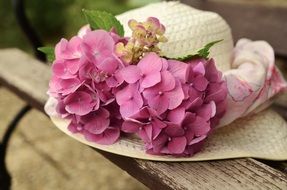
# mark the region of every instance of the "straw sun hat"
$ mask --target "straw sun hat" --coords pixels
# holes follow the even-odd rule
[[[215,13],[198,10],[178,2],[162,2],[160,3],[151,4],[141,8],[129,11],[117,16],[123,25],[127,36],[132,33],[127,25],[128,21],[132,18],[139,21],[143,21],[148,17],[152,16],[157,18],[166,26],[166,36],[169,42],[161,44],[161,49],[164,55],[170,57],[180,57],[194,52],[208,43],[212,41],[223,39],[223,41],[212,48],[210,57],[214,58],[217,68],[223,72],[224,79],[227,81],[228,95],[227,111],[225,115],[221,120],[220,126],[207,140],[202,150],[191,157],[175,157],[167,155],[159,156],[145,153],[143,142],[135,136],[121,137],[114,145],[101,145],[87,141],[81,134],[72,134],[67,128],[69,121],[59,118],[55,112],[55,102],[50,98],[45,107],[53,122],[58,128],[68,135],[83,143],[96,148],[113,153],[130,157],[150,160],[167,161],[193,161],[223,159],[229,158],[248,157],[276,160],[287,160],[287,126],[284,120],[276,113],[270,109],[266,109],[276,94],[286,88],[286,83],[274,65],[274,54],[273,50],[268,43],[261,41],[253,42],[246,39],[239,40],[234,48],[230,27],[220,16]]]

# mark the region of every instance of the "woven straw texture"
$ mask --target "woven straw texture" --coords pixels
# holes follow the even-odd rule
[[[55,125],[66,134],[79,141],[90,146],[106,151],[117,154],[142,159],[160,161],[196,161],[211,160],[246,157],[250,157],[273,160],[287,160],[287,126],[284,120],[276,113],[270,110],[266,110],[255,115],[240,119],[225,127],[216,130],[208,139],[203,150],[192,157],[157,156],[146,154],[143,148],[143,143],[138,138],[130,138],[122,139],[112,145],[107,146],[89,142],[81,135],[73,134],[67,129],[68,121],[63,120],[55,117],[51,118]]]
[[[124,26],[126,36],[131,35],[131,31],[127,25],[128,21],[132,18],[139,21],[144,21],[150,16],[156,17],[166,26],[166,37],[168,38],[168,42],[161,45],[161,47],[163,54],[169,57],[179,57],[194,53],[208,43],[214,41],[223,39],[223,41],[215,46],[211,50],[211,57],[215,58],[218,70],[225,71],[230,69],[230,61],[233,48],[233,42],[230,28],[224,20],[216,13],[198,10],[178,2],[162,2],[160,3],[151,4],[144,7],[126,12],[118,16],[117,17]]]

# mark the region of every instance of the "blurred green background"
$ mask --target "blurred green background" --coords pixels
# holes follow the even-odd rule
[[[54,45],[61,37],[68,38],[76,34],[80,27],[85,24],[85,20],[81,10],[83,9],[91,9],[104,10],[112,13],[116,15],[130,9],[138,7],[151,2],[155,2],[160,0],[26,0],[24,2],[27,15],[32,25],[36,30],[39,37],[43,40],[45,45]],[[12,0],[2,0],[0,3],[0,15],[1,19],[0,26],[0,48],[9,47],[17,47],[27,51],[31,51],[31,47],[18,25],[13,11],[12,10]]]

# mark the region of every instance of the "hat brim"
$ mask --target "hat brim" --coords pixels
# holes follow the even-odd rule
[[[134,158],[157,161],[199,161],[214,160],[235,158],[250,157],[271,160],[287,160],[287,125],[283,118],[275,112],[270,109],[257,113],[257,114],[239,119],[227,126],[217,129],[207,140],[202,150],[191,157],[175,157],[167,155],[161,156],[147,154],[144,149],[144,145],[141,140],[133,136],[122,138],[112,145],[101,145],[88,141],[80,134],[74,134],[69,131],[68,128],[69,121],[56,117],[51,117],[52,122],[62,131],[73,138],[85,144],[98,149],[116,154]]]

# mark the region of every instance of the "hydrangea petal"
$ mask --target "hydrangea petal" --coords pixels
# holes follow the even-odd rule
[[[154,154],[155,153],[159,153],[161,150],[165,145],[168,141],[168,139],[167,135],[164,134],[160,134],[156,139],[152,141],[152,146]]]
[[[159,86],[155,86],[155,88],[158,88],[160,92],[161,91],[169,91],[175,88],[176,83],[175,79],[172,74],[168,71],[165,71],[161,72],[161,82],[157,85]]]
[[[66,61],[66,69],[72,74],[76,74],[79,70],[82,65],[83,61],[82,59],[74,59]]]
[[[55,58],[58,60],[63,59],[62,53],[64,49],[65,50],[68,44],[68,41],[65,39],[63,38],[56,44],[55,49]]]
[[[149,108],[146,106],[142,108],[138,111],[140,112],[138,112],[131,117],[132,118],[138,120],[146,119],[150,117],[151,115],[150,108]]]
[[[94,106],[94,105],[92,102],[92,98],[88,93],[81,91],[80,92],[76,92],[67,96],[64,100],[66,106],[65,107],[66,111],[72,114],[80,115],[85,115],[92,111]]]
[[[146,143],[150,142],[151,140],[151,139],[147,133],[147,132],[144,128],[147,126],[144,127],[138,131],[138,134],[141,139]]]
[[[163,128],[165,127],[162,127],[166,125],[162,122],[158,121],[157,123],[155,120],[152,124],[152,140],[156,139],[162,130],[162,128]]]
[[[129,85],[127,86],[121,90],[116,93],[116,100],[117,102],[120,106],[131,99],[133,95],[132,92],[133,94],[133,90],[136,90],[133,86]]]
[[[169,98],[166,96],[161,96],[159,95],[153,98],[148,100],[148,102],[149,106],[157,111],[159,115],[165,112],[168,108],[169,103],[167,102],[169,102]]]
[[[146,75],[142,76],[141,85],[142,88],[148,88],[153,86],[157,84],[161,81],[161,76],[160,72],[155,72],[153,73],[148,74],[150,75]]]
[[[114,50],[114,45],[115,43],[113,39],[108,32],[107,32],[103,30],[96,30],[94,31],[88,32],[83,38],[83,42],[81,45],[83,51],[89,60],[96,63],[101,61],[112,55]]]
[[[170,91],[166,93],[165,92],[165,96],[167,96],[169,100],[169,103],[168,108],[170,109],[174,109],[178,107],[182,102],[184,98],[184,93],[179,82],[178,82],[174,90]]]
[[[139,111],[142,106],[142,104],[143,103],[134,101],[130,101],[125,103],[120,107],[120,112],[123,118],[128,118],[130,117]]]
[[[144,129],[149,140],[150,142],[152,140],[153,136],[153,126],[149,124],[150,125],[146,125],[143,129]]]
[[[52,68],[53,75],[54,74],[58,77],[62,79],[76,78],[74,77],[77,77],[72,74],[73,73],[68,72],[68,68],[67,70],[66,65],[64,61],[65,60],[57,60],[53,63]]]
[[[116,93],[116,98],[117,102],[120,106],[120,113],[121,113],[123,117],[129,117],[137,113],[143,105],[143,100],[141,95],[138,90],[138,85],[136,84],[130,84],[120,91]]]
[[[146,75],[150,75],[148,74],[152,73],[161,71],[162,67],[162,59],[155,53],[151,52],[146,55],[139,61],[138,66],[141,70],[142,74]]]
[[[77,125],[73,122],[71,122],[68,126],[68,130],[72,133],[78,133],[79,131],[77,129]]]
[[[183,83],[185,83],[187,80],[188,65],[186,63],[174,60],[168,60],[168,68],[169,72],[171,72],[174,77],[178,79]]]
[[[183,136],[185,132],[184,131],[182,127],[181,129],[181,126],[174,124],[169,124],[164,130],[167,135],[171,137],[174,137]]]
[[[79,79],[75,78],[71,78],[73,79],[67,79],[59,80],[59,84],[61,87],[62,88],[60,92],[64,95],[67,95],[72,93],[76,91],[82,84],[82,83]]]
[[[189,101],[191,100],[187,101],[186,106],[187,110],[195,110],[203,104],[203,101],[201,97],[197,97],[195,100],[191,101]]]
[[[117,70],[113,75],[106,79],[106,83],[110,88],[111,86],[111,88],[120,86],[124,81],[121,75]]]
[[[208,81],[203,75],[198,75],[198,76],[194,78],[193,83],[194,88],[195,88],[200,91],[204,91],[206,89],[209,82]]]
[[[190,145],[190,144],[194,138],[195,136],[194,132],[191,130],[187,130],[185,133],[186,141],[187,139],[187,144]]]
[[[202,136],[195,138],[191,141],[190,141],[188,145],[192,145],[200,142],[206,138],[208,136],[206,135],[202,135]]]
[[[195,136],[199,136],[206,135],[210,130],[210,124],[206,122],[207,121],[203,118],[199,116],[197,116],[195,120],[192,124],[191,126],[193,131],[195,134]]]
[[[169,112],[167,116],[167,119],[171,122],[176,124],[180,124],[183,120],[185,116],[185,108],[183,107],[179,107],[177,108],[169,111]]]
[[[84,128],[90,132],[90,133],[95,134],[100,134],[104,132],[108,127],[110,123],[109,117],[110,115],[108,111],[106,109],[102,108],[97,111],[93,113],[88,116],[89,118],[85,123]]]
[[[122,131],[128,133],[134,133],[138,132],[140,127],[141,127],[140,124],[130,121],[124,121],[121,128]]]
[[[185,127],[192,125],[193,122],[195,121],[196,115],[195,113],[187,112],[186,112],[185,116],[181,124],[184,128]]]
[[[56,59],[58,60],[63,59],[67,60],[72,59],[79,59],[81,56],[80,45],[82,41],[82,39],[76,36],[72,37],[70,41],[69,41],[65,39],[61,39],[59,43],[56,46],[55,51]]]
[[[109,128],[105,130],[103,134],[100,134],[98,135],[87,132],[88,131],[84,132],[84,134],[85,138],[89,141],[98,143],[99,144],[106,145],[110,145],[115,143],[118,139],[120,135],[120,131],[119,128],[113,127],[109,127]]]
[[[126,67],[122,69],[121,69],[120,73],[121,73],[123,79],[128,83],[134,83],[140,79],[141,75],[140,73],[140,69],[135,65],[130,65]]]
[[[153,118],[152,123],[152,124],[161,129],[165,128],[167,125],[166,123],[157,118]]]
[[[220,81],[222,77],[222,73],[217,70],[215,64],[214,60],[212,59],[210,59],[207,63],[206,67],[206,71],[205,76],[208,80],[208,81],[213,82],[218,82]]]
[[[219,102],[225,100],[227,95],[227,89],[225,83],[210,83],[209,88],[208,86],[208,91],[207,95],[208,94],[205,99],[206,102],[212,101]]]
[[[196,73],[203,75],[205,75],[205,69],[204,65],[202,61],[200,61],[195,65],[193,67],[193,71]]]
[[[203,104],[200,108],[198,108],[196,112],[197,114],[198,115],[203,118],[207,121],[211,119],[210,118],[214,116],[216,111],[216,107],[214,106],[216,106],[212,100],[213,104],[211,103],[207,104]]]
[[[172,138],[172,139],[168,144],[168,150],[169,150],[171,154],[182,154],[184,151],[187,144],[187,141],[185,137],[184,136],[182,137],[176,137]]]
[[[116,70],[119,64],[118,60],[112,57],[109,57],[100,62],[96,65],[98,69],[99,69],[110,74],[113,74]]]
[[[61,83],[60,85],[60,81],[63,79],[61,79],[54,75],[54,77],[53,75],[49,82],[49,88],[48,93],[50,93],[50,94],[55,96],[53,97],[57,97],[53,94],[57,93],[56,94],[62,89]]]

